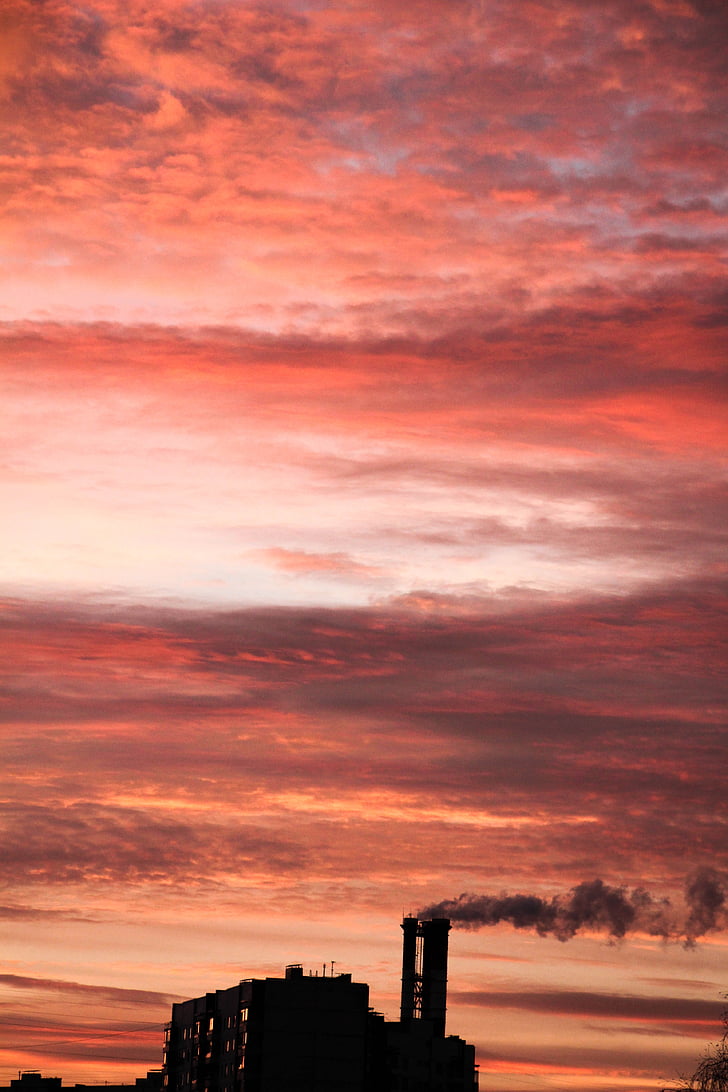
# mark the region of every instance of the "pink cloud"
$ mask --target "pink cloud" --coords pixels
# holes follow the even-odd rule
[[[270,548],[256,555],[262,560],[290,574],[305,573],[319,573],[333,575],[339,573],[355,577],[370,577],[377,574],[378,570],[371,566],[363,565],[344,553],[316,554],[305,551],[296,551],[283,548]]]
[[[223,6],[192,16],[178,4],[112,16],[103,5],[71,21],[51,6],[41,23],[26,5],[16,4],[10,21],[20,42],[7,83],[20,109],[11,119],[21,153],[7,157],[18,264],[36,254],[35,272],[58,307],[70,307],[82,291],[86,311],[111,307],[140,315],[149,299],[158,313],[188,315],[197,290],[196,321],[233,312],[281,327],[311,322],[352,330],[358,309],[372,301],[362,282],[376,260],[395,280],[416,268],[431,279],[444,273],[469,279],[469,292],[492,300],[518,281],[543,303],[564,289],[709,268],[716,241],[707,222],[703,241],[641,256],[633,241],[656,234],[641,212],[661,199],[664,212],[701,193],[708,203],[719,202],[724,152],[713,136],[720,62],[713,45],[721,20],[712,13],[613,6],[607,11],[564,3],[554,12],[537,4],[513,14],[502,4],[396,11],[357,5],[337,13]],[[42,255],[65,268],[64,285],[45,280]],[[115,228],[121,220],[137,240],[131,253]],[[196,156],[197,168],[182,167],[178,157]],[[38,155],[40,132],[54,141]],[[677,161],[682,169],[666,178],[665,169]],[[397,240],[383,254],[378,239]],[[128,292],[129,270],[139,292]]]

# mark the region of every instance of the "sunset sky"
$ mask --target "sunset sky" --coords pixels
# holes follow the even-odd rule
[[[477,919],[451,933],[449,1031],[476,1043],[482,1092],[650,1092],[692,1068],[718,1034],[728,979],[725,682],[728,7],[715,0],[6,0],[0,13],[0,213],[2,722],[0,822],[0,1084],[29,1068],[72,1081],[128,1081],[161,1064],[162,1031],[173,1001],[283,970],[285,963],[329,964],[370,984],[372,1006],[397,1018],[402,914],[445,905]],[[597,899],[571,929],[541,930],[516,916],[519,894],[565,914],[580,883]]]

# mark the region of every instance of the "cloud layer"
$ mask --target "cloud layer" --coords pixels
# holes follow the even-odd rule
[[[517,10],[497,0],[409,5],[350,2],[331,10],[316,4],[219,4],[202,9],[177,2],[118,7],[100,1],[81,9],[48,2],[43,9],[15,0],[5,13],[4,99],[11,130],[3,165],[11,201],[10,255],[20,281],[6,307],[20,306],[28,276],[48,293],[43,305],[101,317],[110,308],[124,315],[244,317],[262,328],[292,323],[314,328],[365,325],[400,331],[425,312],[437,325],[463,308],[551,303],[569,289],[597,295],[598,285],[655,285],[680,275],[720,278],[725,151],[721,141],[724,13],[713,4],[529,2]]]

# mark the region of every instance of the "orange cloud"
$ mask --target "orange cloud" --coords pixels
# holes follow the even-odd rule
[[[319,573],[333,575],[339,573],[355,577],[370,577],[378,574],[379,570],[374,567],[361,564],[344,553],[318,554],[281,548],[271,548],[254,555],[290,574],[305,573]]]

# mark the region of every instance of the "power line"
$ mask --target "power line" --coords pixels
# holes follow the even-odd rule
[[[142,1025],[115,1029],[110,1029],[89,1035],[59,1041],[52,1044],[53,1047],[65,1045],[80,1042],[93,1041],[114,1035],[118,1036],[140,1032],[154,1030],[163,1031],[165,1023],[150,1023]]]

